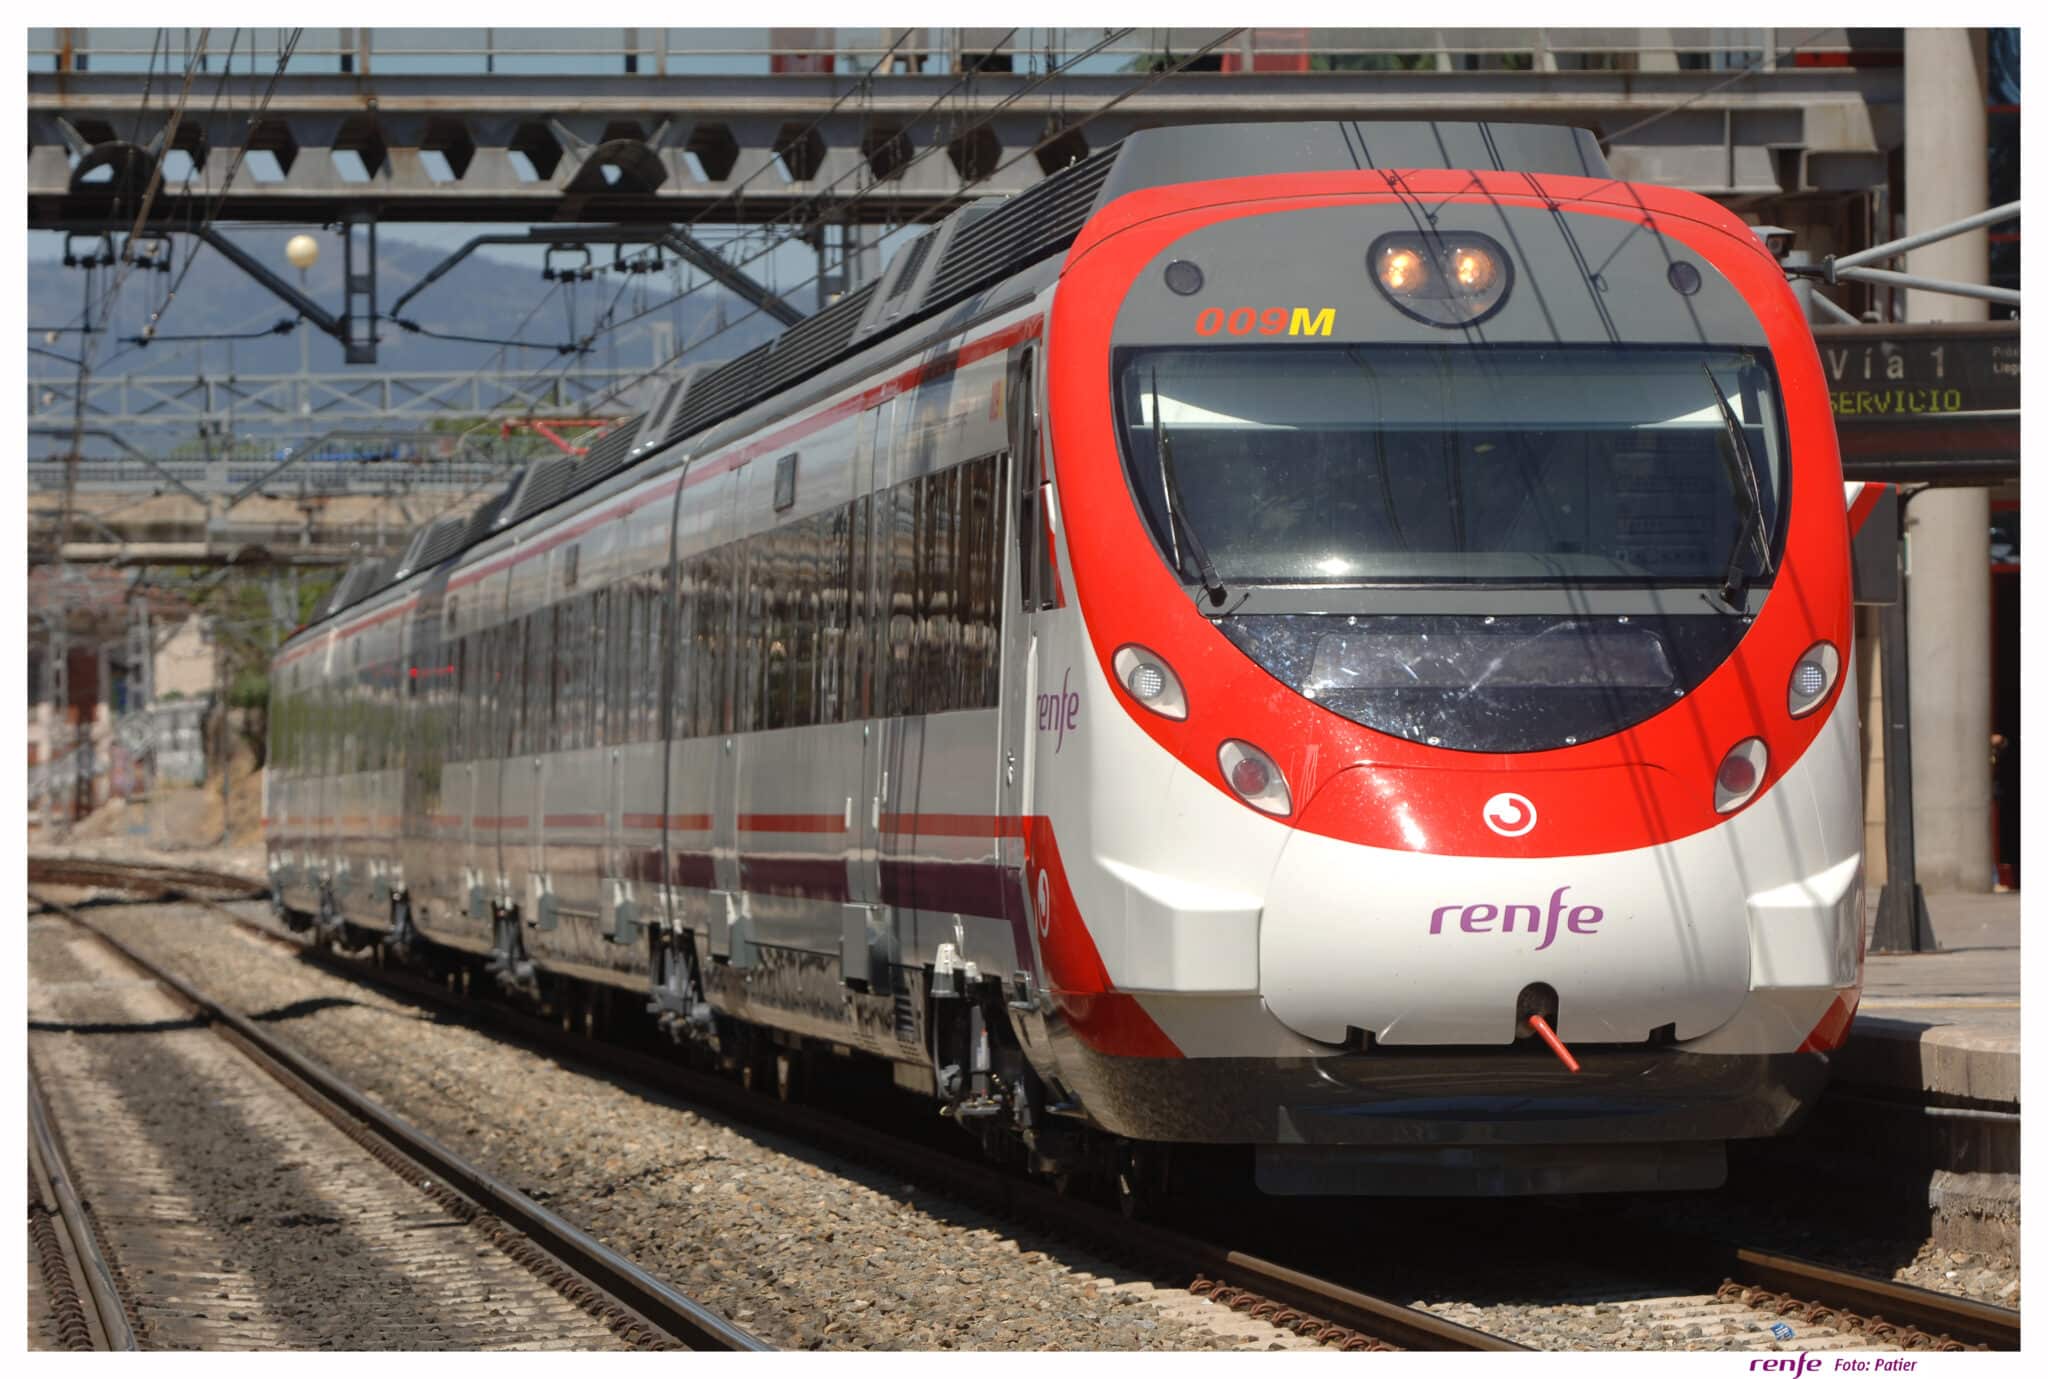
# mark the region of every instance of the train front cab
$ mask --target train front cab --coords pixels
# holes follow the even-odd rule
[[[1722,1141],[1782,1130],[1817,1093],[1861,982],[1861,817],[1855,706],[1840,688],[1851,647],[1846,529],[1838,458],[1815,347],[1775,263],[1744,225],[1700,197],[1603,180],[1501,173],[1356,173],[1259,177],[1131,193],[1101,211],[1068,256],[1049,327],[1051,436],[1060,542],[1079,616],[1047,619],[1039,682],[1073,673],[1085,751],[1038,755],[1034,811],[1044,820],[1028,873],[1057,1020],[1058,1077],[1105,1127],[1136,1139],[1256,1144],[1260,1183],[1274,1192],[1555,1191],[1710,1184],[1723,1174]],[[1578,1059],[1574,1073],[1531,1035],[1542,1015]]]

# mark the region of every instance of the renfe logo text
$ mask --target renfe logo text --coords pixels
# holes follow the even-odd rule
[[[1431,913],[1430,934],[1442,933],[1448,917],[1455,917],[1459,929],[1469,933],[1497,932],[1508,933],[1523,932],[1543,935],[1535,951],[1546,949],[1555,941],[1561,918],[1571,933],[1592,934],[1604,918],[1604,911],[1598,905],[1577,905],[1567,908],[1564,897],[1569,889],[1568,885],[1558,887],[1550,897],[1547,906],[1525,903],[1494,904],[1490,903],[1449,904],[1438,907]]]
[[[1078,726],[1079,694],[1067,688],[1071,668],[1063,674],[1062,690],[1057,693],[1042,693],[1037,696],[1037,725],[1040,732],[1057,732],[1055,754],[1063,748],[1064,735]]]

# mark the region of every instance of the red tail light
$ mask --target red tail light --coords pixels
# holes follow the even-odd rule
[[[1717,812],[1725,814],[1740,808],[1752,799],[1763,782],[1768,764],[1768,752],[1761,738],[1752,737],[1737,743],[1723,758],[1716,775],[1713,802]]]
[[[1283,775],[1269,755],[1250,743],[1234,739],[1225,741],[1219,749],[1218,761],[1226,782],[1246,802],[1263,811],[1276,816],[1291,814],[1291,795]]]

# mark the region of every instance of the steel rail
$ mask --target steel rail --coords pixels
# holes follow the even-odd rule
[[[212,1023],[279,1082],[317,1108],[354,1121],[511,1226],[645,1320],[697,1350],[767,1351],[775,1347],[677,1290],[500,1179],[468,1161],[405,1120],[377,1104],[325,1068],[298,1053],[242,1015],[218,1003],[72,908],[42,901],[89,932]]]
[[[320,950],[214,900],[200,900],[236,924],[296,949],[315,965],[414,999],[543,1050],[569,1064],[624,1077],[704,1104],[768,1130],[822,1145],[846,1157],[909,1172],[966,1196],[989,1200],[1007,1214],[1069,1231],[1112,1254],[1126,1249],[1153,1259],[1191,1262],[1198,1271],[1196,1288],[1215,1295],[1227,1288],[1276,1301],[1335,1325],[1415,1350],[1517,1350],[1525,1347],[1411,1307],[1351,1290],[1271,1261],[1145,1223],[1130,1222],[985,1164],[906,1141],[878,1144],[873,1128],[816,1108],[800,1108],[762,1097],[728,1081],[622,1045],[567,1039],[555,1024],[504,1005],[459,1000],[438,984],[398,968],[374,968]],[[2018,1312],[1704,1237],[1670,1232],[1668,1253],[1698,1261],[1699,1268],[1766,1295],[1757,1304],[1833,1310],[1846,1325],[1883,1334],[1905,1329],[1904,1345],[1927,1339],[2010,1350],[2018,1347]]]
[[[55,1134],[54,1120],[32,1063],[28,1069],[28,1122],[30,1151],[50,1184],[63,1223],[91,1299],[99,1332],[108,1350],[133,1352],[142,1348],[129,1324],[112,1267],[100,1249]]]
[[[1269,1315],[1277,1305],[1304,1314],[1305,1333],[1316,1323],[1409,1349],[1495,1351],[1525,1349],[1514,1342],[1239,1251],[1149,1223],[1133,1222],[985,1164],[905,1140],[878,1141],[874,1128],[821,1109],[771,1101],[730,1081],[624,1045],[565,1039],[557,1025],[509,1006],[460,1000],[436,983],[400,969],[372,968],[317,949],[208,896],[189,896],[235,923],[298,951],[303,958],[355,980],[408,996],[543,1050],[572,1067],[578,1064],[699,1102],[764,1129],[810,1142],[857,1161],[878,1163],[994,1205],[1005,1214],[1070,1232],[1099,1248],[1193,1268],[1196,1290]],[[1830,1267],[1800,1258],[1674,1231],[1657,1233],[1666,1251],[1726,1277],[1722,1292],[1756,1306],[1842,1314],[1835,1319],[1854,1328],[1897,1337],[1907,1348],[1980,1346],[2003,1351],[2020,1347],[2018,1311]],[[100,884],[117,884],[124,863],[95,862]]]
[[[2020,1312],[1892,1281],[1843,1271],[1800,1258],[1736,1246],[1726,1251],[1731,1275],[1763,1289],[1862,1315],[1871,1322],[1913,1328],[1937,1338],[1947,1336],[1960,1343],[2000,1350],[2020,1349]]]
[[[826,1148],[843,1157],[911,1175],[940,1189],[989,1204],[1006,1215],[1072,1234],[1105,1254],[1135,1256],[1191,1278],[1193,1292],[1232,1294],[1234,1309],[1269,1314],[1287,1309],[1299,1314],[1289,1327],[1352,1350],[1369,1346],[1438,1351],[1519,1351],[1527,1349],[1513,1341],[1181,1232],[1123,1218],[1120,1214],[1017,1177],[994,1166],[907,1140],[878,1136],[875,1127],[824,1110],[766,1099],[729,1080],[624,1046],[565,1040],[559,1027],[510,1007],[460,1001],[435,983],[397,969],[370,969],[303,945],[300,941],[211,899],[192,897],[251,931],[300,948],[302,955],[353,980],[381,986],[529,1044],[572,1066],[625,1077],[770,1131]]]

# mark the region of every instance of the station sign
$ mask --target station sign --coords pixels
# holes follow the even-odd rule
[[[1838,433],[1846,477],[1877,480],[1984,484],[2017,476],[2019,453],[2020,361],[2019,322],[2018,321],[1815,327],[1814,335]]]

